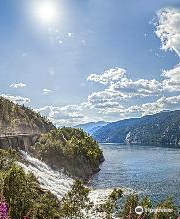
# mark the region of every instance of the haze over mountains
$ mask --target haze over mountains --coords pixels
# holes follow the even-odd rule
[[[99,122],[91,122],[83,124],[78,124],[80,125],[75,126],[75,128],[80,128],[84,130],[86,132],[91,135],[95,132],[97,131],[104,126],[105,126],[110,123],[102,121],[97,121]]]
[[[110,123],[104,126],[99,128],[94,132],[92,133],[92,137],[96,139],[98,142],[105,143],[119,143],[134,144],[157,145],[176,145],[176,146],[180,144],[180,109],[175,111],[163,111],[159,113],[152,115],[148,115],[141,118],[134,118],[122,120],[115,122]]]

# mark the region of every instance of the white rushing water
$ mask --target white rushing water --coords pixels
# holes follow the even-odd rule
[[[48,165],[41,161],[33,157],[22,151],[21,152],[23,157],[27,162],[27,164],[26,164],[19,162],[18,163],[27,173],[30,172],[34,174],[38,181],[40,185],[43,189],[51,191],[53,194],[57,196],[60,201],[66,193],[71,190],[71,186],[73,185],[74,181],[74,180],[64,174],[64,173],[57,171],[52,170]],[[113,190],[111,189],[100,189],[96,190],[92,190],[89,195],[90,200],[94,202],[95,204],[99,204],[103,203]]]
[[[41,161],[33,157],[22,151],[21,152],[23,157],[27,162],[26,164],[19,162],[18,163],[27,173],[30,172],[34,174],[38,181],[42,189],[48,190],[53,194],[60,200],[62,199],[67,192],[71,190],[71,186],[73,185],[74,181],[74,180],[64,174],[64,173],[52,170],[48,165]],[[94,203],[95,207],[105,202],[106,201],[108,196],[112,193],[113,189],[97,189],[95,190],[91,190],[90,194],[89,195],[90,201]],[[102,213],[94,213],[95,211],[94,212],[89,214],[90,218],[95,219],[100,219],[105,217]],[[124,195],[127,195],[133,192],[131,189],[122,189]]]
[[[40,186],[44,189],[51,191],[53,194],[57,196],[60,201],[68,191],[70,191],[71,187],[73,184],[74,180],[65,175],[64,173],[52,170],[48,165],[41,161],[37,159],[32,157],[26,153],[21,151],[22,154],[24,159],[28,162],[28,164],[18,163],[26,172],[30,172],[34,174],[40,184]]]

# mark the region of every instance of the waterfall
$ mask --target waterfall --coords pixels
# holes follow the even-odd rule
[[[30,172],[34,174],[37,179],[39,183],[41,188],[48,190],[53,194],[60,200],[63,198],[66,193],[70,191],[72,186],[74,182],[74,180],[67,176],[62,172],[55,171],[46,164],[43,162],[35,158],[30,156],[30,155],[23,151],[21,151],[23,158],[27,161],[26,164],[21,162],[18,162],[18,166],[19,165],[24,169],[26,173]],[[113,190],[114,189],[97,189],[95,190],[91,190],[89,196],[90,201],[94,203],[95,207],[105,202]],[[90,218],[95,219],[100,219],[104,218],[104,214],[102,213],[96,213],[96,211],[94,211],[89,214]],[[125,195],[127,195],[133,192],[133,190],[125,188],[124,189],[122,188],[124,196]],[[114,219],[117,217],[111,217]]]
[[[38,181],[41,187],[42,188],[51,191],[51,193],[57,196],[60,201],[69,190],[70,192],[71,187],[73,184],[74,180],[67,176],[62,172],[55,171],[51,169],[48,165],[41,161],[33,157],[22,151],[21,152],[23,157],[27,162],[27,164],[26,164],[19,162],[18,163],[25,171],[26,172],[30,172],[34,174]]]

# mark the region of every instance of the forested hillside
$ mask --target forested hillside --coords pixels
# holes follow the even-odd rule
[[[40,159],[43,160],[50,165],[56,168],[63,168],[70,174],[79,178],[87,179],[94,173],[100,170],[99,165],[104,159],[102,151],[99,148],[99,146],[96,141],[95,141],[81,129],[69,128],[63,128],[55,129],[48,133],[41,136],[38,142],[36,143],[32,152]]]
[[[180,141],[180,110],[174,111],[162,112],[152,115],[148,115],[141,118],[138,118],[123,120],[117,122],[111,123],[103,127],[93,134],[93,136],[97,141],[102,142],[121,143],[136,144],[159,145],[179,145]]]
[[[53,124],[44,117],[39,114],[40,113],[35,112],[31,109],[24,106],[21,106],[10,101],[2,97],[0,97],[0,131],[1,133],[10,132],[28,132],[26,133],[33,132],[44,133],[49,131],[55,128]]]
[[[81,178],[86,179],[99,170],[99,164],[104,160],[102,152],[99,148],[99,146],[96,141],[95,141],[82,130],[73,128],[57,128],[46,118],[42,116],[38,113],[27,107],[18,105],[0,96],[0,133],[5,133],[10,132],[15,133],[19,132],[26,133],[38,132],[40,136],[35,146],[29,149],[35,156],[46,162],[56,169],[60,169],[64,168],[65,171],[72,176]]]

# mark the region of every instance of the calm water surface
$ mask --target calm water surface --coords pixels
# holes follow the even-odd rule
[[[172,195],[177,205],[180,206],[180,149],[174,148],[153,147],[149,146],[131,146],[115,144],[101,144],[104,154],[106,161],[102,164],[100,172],[94,176],[89,184],[95,188],[103,188],[122,187],[126,187],[134,189],[141,194],[149,194],[154,201],[164,200],[168,195]]]

